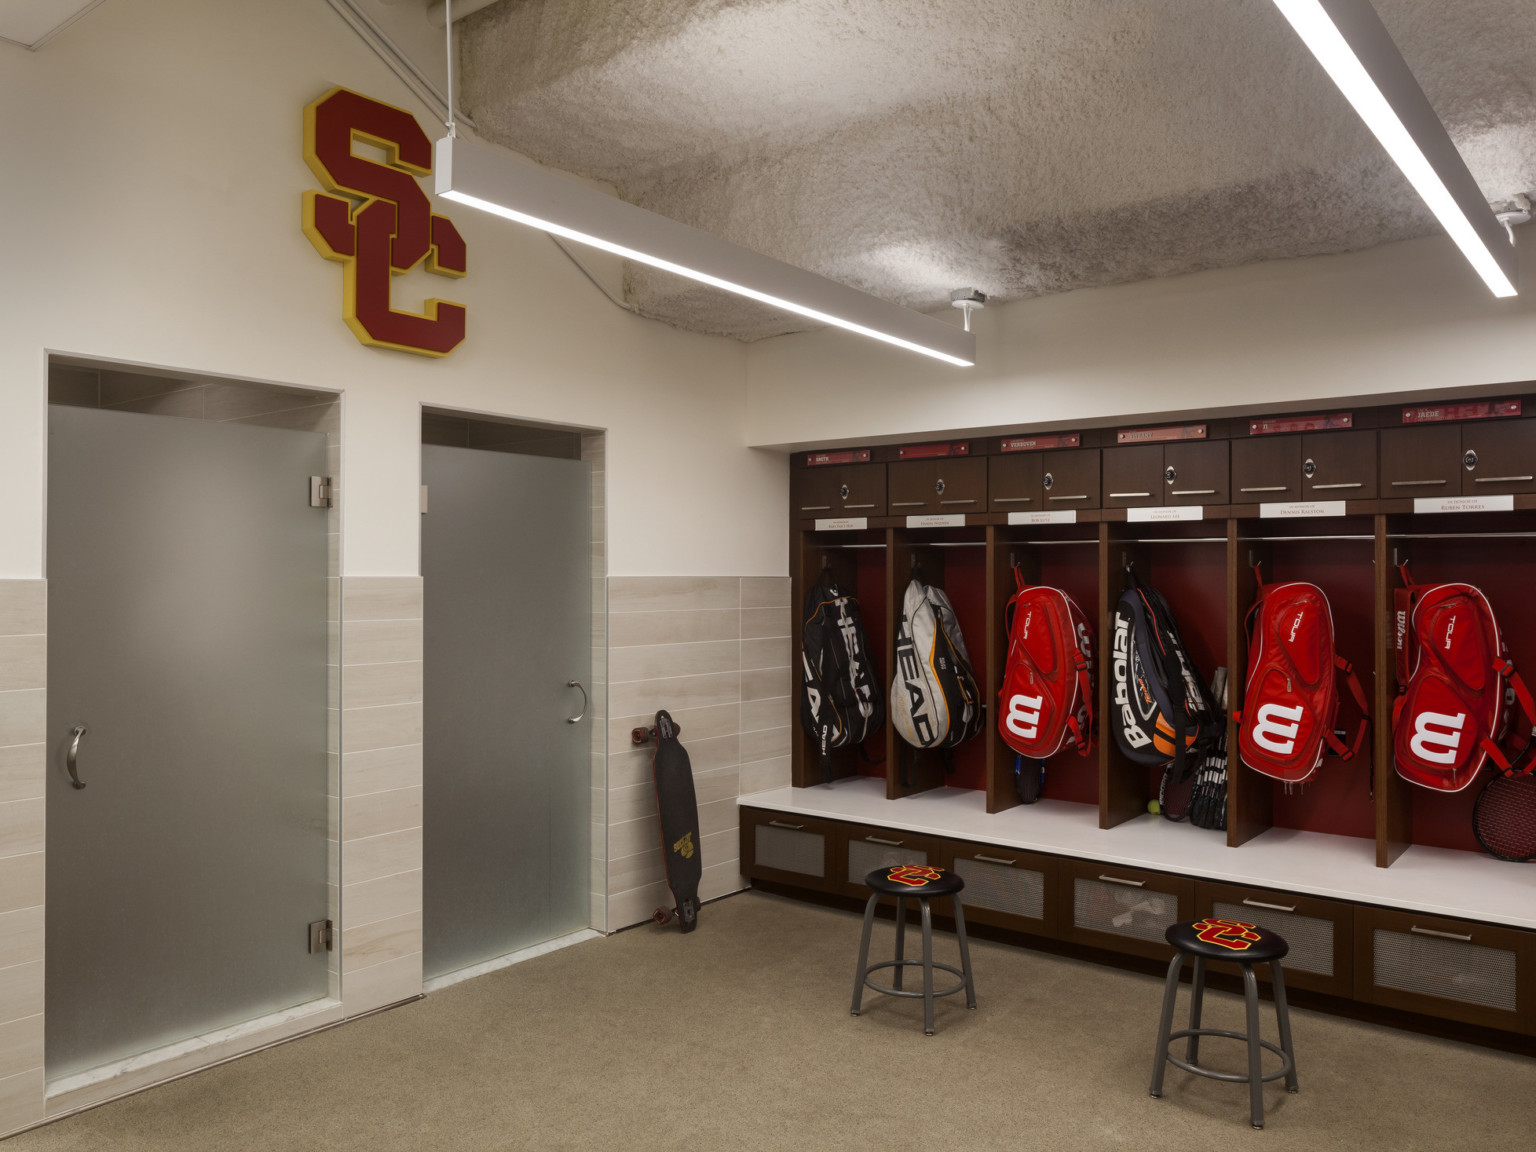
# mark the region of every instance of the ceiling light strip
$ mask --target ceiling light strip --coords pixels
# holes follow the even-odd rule
[[[521,158],[460,137],[447,137],[437,140],[434,161],[437,194],[466,205],[812,319],[962,367],[975,363],[974,336],[953,325],[755,252],[615,198]]]
[[[1450,137],[1369,0],[1273,0],[1496,297],[1516,296],[1516,252]]]

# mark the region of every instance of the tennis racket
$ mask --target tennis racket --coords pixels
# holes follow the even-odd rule
[[[1017,754],[1014,768],[1015,786],[1021,803],[1028,805],[1037,802],[1042,795],[1046,761],[1027,759]]]
[[[1496,771],[1480,793],[1474,809],[1473,822],[1476,839],[1484,850],[1498,859],[1520,862],[1536,861],[1536,777],[1528,767],[1524,772],[1512,775]]]
[[[1164,771],[1159,790],[1158,802],[1161,815],[1170,821],[1181,822],[1188,819],[1198,771],[1186,764],[1186,775],[1181,779],[1177,777],[1175,765],[1170,764]]]

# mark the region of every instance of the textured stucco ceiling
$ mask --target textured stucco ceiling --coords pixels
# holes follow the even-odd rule
[[[1269,0],[503,0],[463,23],[464,102],[481,134],[556,167],[612,182],[629,201],[878,295],[925,311],[944,305],[952,288],[973,285],[1002,300],[1269,259],[1352,250],[1435,231],[1434,220]],[[1531,0],[1377,0],[1377,7],[1490,201],[1536,190],[1536,29]],[[635,309],[683,327],[753,339],[803,327],[805,322],[644,267],[630,267],[625,289]]]

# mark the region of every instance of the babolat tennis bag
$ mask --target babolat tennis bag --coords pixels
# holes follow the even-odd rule
[[[1086,615],[1067,593],[1057,588],[1026,585],[1017,567],[1013,568],[1017,589],[1004,608],[1005,632],[1009,641],[1003,684],[999,694],[998,728],[1003,741],[1025,758],[1042,760],[1068,749],[1086,757],[1091,748],[1093,683],[1092,634]]]
[[[1324,591],[1310,583],[1292,582],[1264,585],[1260,579],[1258,599],[1248,615],[1249,661],[1242,711],[1238,714],[1240,760],[1259,773],[1289,783],[1302,783],[1315,776],[1327,750],[1348,761],[1360,751],[1369,724],[1369,709],[1363,690],[1348,661],[1337,655],[1330,606]],[[1336,673],[1342,673],[1362,715],[1352,747],[1344,745],[1333,731],[1340,704]]]
[[[816,741],[825,780],[832,780],[830,754],[834,748],[860,744],[884,723],[884,699],[871,662],[869,644],[856,599],[840,590],[826,577],[807,593],[802,634],[802,681],[801,724]]]
[[[944,591],[913,578],[905,591],[899,623],[895,659],[896,669],[891,688],[891,719],[903,741],[917,749],[938,749],[946,752],[945,770],[951,770],[946,751],[980,733],[985,720],[979,689],[955,613]]]
[[[1438,791],[1457,792],[1469,786],[1489,759],[1506,775],[1523,770],[1536,752],[1536,729],[1523,750],[1511,757],[1500,747],[1516,698],[1528,719],[1536,726],[1536,705],[1513,665],[1490,604],[1478,588],[1462,583],[1415,585],[1405,564],[1400,567],[1405,587],[1396,591],[1398,696],[1394,706],[1394,753],[1397,773],[1410,782]]]
[[[1133,566],[1126,567],[1128,586],[1118,601],[1113,621],[1112,682],[1110,725],[1122,753],[1134,763],[1154,767],[1173,764],[1177,780],[1185,780],[1217,745],[1226,719],[1189,659],[1167,601],[1137,576]]]

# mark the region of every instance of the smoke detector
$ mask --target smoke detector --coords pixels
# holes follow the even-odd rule
[[[986,303],[987,298],[985,294],[976,288],[967,287],[954,290],[950,294],[950,300],[953,307],[962,310],[964,317],[964,328],[967,332],[971,331],[971,318],[972,312],[983,309]]]

